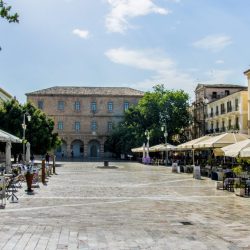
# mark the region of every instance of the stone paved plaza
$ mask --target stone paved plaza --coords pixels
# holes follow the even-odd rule
[[[216,190],[214,181],[206,178],[202,180],[194,180],[190,174],[172,174],[170,169],[163,166],[147,166],[136,163],[111,163],[116,169],[106,169],[98,168],[104,163],[66,163],[56,169],[58,174],[49,178],[48,185],[44,186],[40,184],[40,188],[35,189],[35,195],[28,195],[24,192],[25,186],[18,192],[19,203],[8,203],[5,209],[0,210],[1,218],[0,249],[97,249],[165,249],[212,249],[250,249],[250,199],[237,197],[232,193],[226,191]]]

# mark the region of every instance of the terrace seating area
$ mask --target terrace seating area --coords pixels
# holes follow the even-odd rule
[[[53,165],[51,164],[44,165],[39,163],[34,165],[28,164],[30,165],[20,164],[12,164],[10,173],[5,173],[5,169],[3,164],[1,164],[0,185],[0,208],[5,208],[7,201],[14,203],[18,202],[19,198],[18,197],[18,191],[24,187],[27,194],[34,194],[33,191],[34,188],[40,188],[39,184],[41,183],[45,184],[45,179],[47,180],[53,173]],[[30,176],[30,184],[27,176]],[[44,172],[43,170],[44,167]]]

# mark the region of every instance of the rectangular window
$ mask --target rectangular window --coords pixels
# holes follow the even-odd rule
[[[211,130],[212,134],[214,130],[214,125],[212,121],[211,123]]]
[[[38,108],[42,110],[43,110],[44,106],[44,104],[43,100],[39,100],[38,103]]]
[[[222,132],[225,132],[225,121],[222,121]]]
[[[96,112],[97,108],[96,102],[91,102],[91,110],[92,112]]]
[[[76,101],[74,105],[75,112],[76,111],[80,111],[80,102],[78,101]]]
[[[97,125],[96,121],[92,121],[91,124],[91,131],[94,132],[97,130]]]
[[[217,97],[217,92],[212,92],[212,99],[216,99]]]
[[[108,102],[108,111],[111,112],[113,111],[113,102]]]
[[[232,124],[231,119],[229,119],[228,124],[228,128],[229,130],[232,129]]]
[[[220,107],[216,106],[216,115],[219,115],[219,108]]]
[[[239,117],[236,117],[235,124],[235,129],[238,130],[239,128]]]
[[[63,130],[63,123],[64,122],[60,121],[59,120],[58,124],[57,128],[58,126],[58,130]]]
[[[129,108],[129,102],[124,102],[124,111],[128,110]]]
[[[238,99],[235,99],[235,111],[238,111],[239,107],[239,104]]]
[[[75,123],[75,131],[80,131],[80,123],[81,122],[77,121]]]
[[[213,108],[211,108],[210,118],[211,117],[213,117]]]
[[[228,101],[227,104],[227,112],[231,112],[232,110],[231,101]]]
[[[112,131],[113,125],[113,123],[112,122],[108,122],[108,132]]]
[[[224,114],[225,112],[225,107],[224,103],[222,104],[221,105],[221,114]]]
[[[58,101],[58,110],[64,110],[64,102],[62,101]]]

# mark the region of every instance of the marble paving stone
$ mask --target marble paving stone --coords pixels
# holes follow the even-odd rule
[[[66,162],[56,169],[58,174],[50,177],[46,186],[40,184],[40,188],[35,189],[34,195],[29,195],[25,193],[26,184],[18,191],[19,203],[7,203],[6,208],[0,211],[0,249],[42,249],[51,250],[58,249],[111,250],[124,249],[128,250],[147,249],[163,250],[194,249],[228,250],[250,249],[250,199],[238,197],[232,193],[216,189],[216,182],[206,178],[199,180],[193,179],[191,174],[177,174],[171,173],[171,169],[164,166],[148,166],[131,162],[114,162],[109,164],[116,166],[116,169],[103,169],[97,168],[103,162]]]

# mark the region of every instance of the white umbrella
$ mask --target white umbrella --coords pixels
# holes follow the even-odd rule
[[[202,136],[204,137],[197,138],[187,142],[181,144],[176,147],[177,150],[185,150],[183,149],[189,150],[193,149],[194,144],[199,143],[212,137],[210,136]]]
[[[168,143],[166,144],[161,144],[155,145],[149,148],[149,152],[165,152],[167,150],[175,150],[176,148],[176,147]]]
[[[16,143],[22,143],[22,140],[19,138],[15,136],[0,129],[0,141],[5,142],[10,141]]]
[[[240,151],[239,157],[246,158],[250,158],[250,147],[249,146],[245,148]]]
[[[30,160],[30,144],[31,143],[27,142],[26,147],[26,162],[28,163]]]
[[[224,133],[217,136],[212,137],[204,141],[200,142],[197,143],[192,146],[195,148],[200,148],[198,149],[207,148],[221,148],[235,143],[241,141],[245,140],[249,138],[249,135],[237,133]]]
[[[237,157],[242,155],[242,151],[244,155],[244,150],[249,148],[250,146],[250,140],[248,139],[241,141],[222,148],[221,149],[224,153],[225,156],[233,157]],[[248,151],[245,151],[245,155],[246,153]],[[250,157],[250,154],[249,155]]]
[[[5,153],[6,159],[6,173],[9,173],[11,169],[11,143],[12,142],[8,141],[6,143]]]
[[[131,151],[135,153],[143,153],[143,147],[140,147],[136,148],[132,148]]]
[[[145,143],[143,143],[143,158],[145,158]]]
[[[147,159],[149,156],[149,140],[147,143],[146,156]]]
[[[213,138],[210,136],[203,136],[192,140],[179,145],[175,148],[178,150],[192,150],[192,157],[193,165],[195,165],[195,155],[194,150],[195,152],[194,145],[197,145],[195,144],[200,143],[208,139]]]

